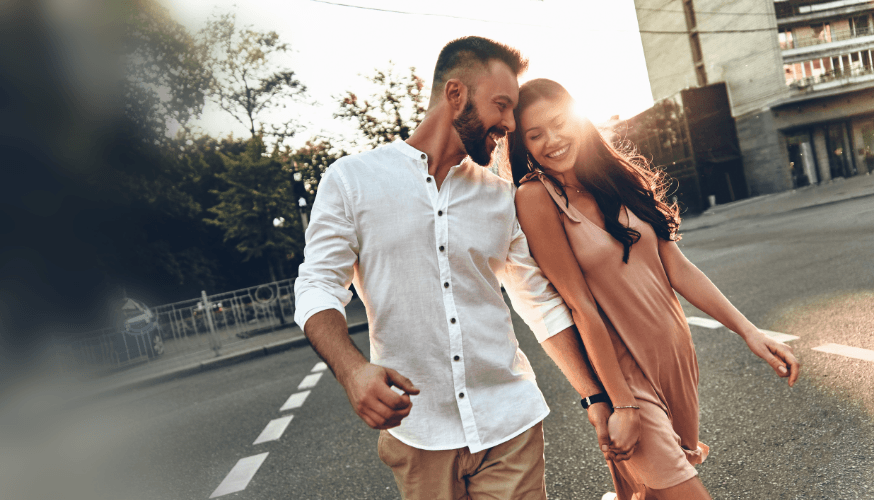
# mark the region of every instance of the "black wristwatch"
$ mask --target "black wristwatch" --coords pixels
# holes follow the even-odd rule
[[[612,406],[611,401],[607,393],[601,393],[581,399],[581,404],[583,408],[587,410],[592,404],[599,403],[606,403],[610,406]]]

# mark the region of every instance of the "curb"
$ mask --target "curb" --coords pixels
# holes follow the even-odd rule
[[[689,219],[690,222],[703,221],[699,224],[693,224],[683,230],[682,221],[680,229],[683,233],[702,229],[706,229],[714,227],[730,221],[739,220],[743,220],[758,217],[762,214],[749,214],[730,216],[730,210],[726,210],[725,213],[715,212],[705,212]],[[824,200],[808,204],[803,204],[789,209],[772,211],[768,215],[784,214],[818,207],[831,205],[874,196],[871,192],[842,197],[837,197],[833,199]]]
[[[230,366],[253,359],[283,352],[292,349],[309,345],[307,338],[303,335],[296,337],[245,350],[213,359],[192,364],[110,387],[97,391],[91,395],[97,397],[104,397],[128,390],[144,388],[211,370]],[[367,322],[347,325],[350,334],[366,330],[368,326]]]

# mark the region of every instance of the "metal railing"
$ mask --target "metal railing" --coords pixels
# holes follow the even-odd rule
[[[854,68],[846,68],[843,70],[836,68],[818,75],[805,77],[795,80],[790,83],[790,87],[803,91],[812,90],[814,85],[836,81],[847,80],[847,83],[852,83],[849,78],[870,75],[874,74],[874,68],[870,67],[856,67]]]
[[[816,0],[818,1],[800,2],[775,2],[776,17],[779,19],[801,15],[812,14],[829,10],[868,4],[871,0],[836,0],[828,1]]]
[[[293,325],[294,303],[293,280],[283,280],[242,289],[210,295],[203,291],[201,297],[150,308],[156,323],[155,328],[146,333],[138,334],[126,331],[122,328],[106,328],[95,331],[83,339],[61,344],[59,354],[67,368],[94,371],[111,371],[127,365],[149,362],[161,358],[184,356],[212,351],[218,356],[223,347],[256,335]]]
[[[866,26],[854,29],[838,30],[833,29],[817,37],[812,36],[808,37],[794,37],[791,39],[780,42],[781,49],[785,50],[812,46],[858,38],[874,35],[874,31]]]

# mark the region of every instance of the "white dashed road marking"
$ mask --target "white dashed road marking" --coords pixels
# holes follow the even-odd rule
[[[303,380],[298,387],[298,390],[308,389],[313,387],[317,384],[321,377],[322,377],[323,373],[314,373],[316,374],[307,375]]]
[[[760,329],[760,331],[767,335],[767,336],[776,340],[780,342],[787,342],[799,339],[800,337],[784,333],[776,332],[768,330]]]
[[[239,460],[222,482],[209,498],[214,498],[244,490],[266,458],[269,453],[264,453],[258,455],[247,457]]]
[[[836,354],[865,361],[874,362],[874,351],[866,349],[830,343],[825,345],[813,348],[813,350],[832,354]]]
[[[725,326],[713,319],[697,317],[688,317],[687,320],[688,324],[699,326],[711,329],[717,329]],[[769,337],[781,342],[786,342],[799,339],[799,337],[793,335],[761,329],[758,329]]]
[[[282,435],[294,416],[292,415],[282,418],[271,420],[252,445],[255,445],[266,442],[278,440]]]
[[[289,410],[301,407],[311,391],[303,391],[303,392],[292,394],[285,403],[280,409],[280,412]]]
[[[318,362],[311,371],[314,372],[322,371],[327,369],[327,365],[323,362]]]
[[[720,322],[712,319],[696,317],[688,317],[687,320],[688,324],[693,325],[699,326],[711,329],[715,329],[719,328],[723,326]]]

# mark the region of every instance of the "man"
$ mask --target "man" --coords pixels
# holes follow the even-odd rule
[[[549,412],[525,355],[519,349],[500,287],[503,282],[516,309],[583,397],[602,392],[586,361],[568,309],[534,263],[514,213],[514,186],[486,170],[498,141],[515,127],[513,113],[518,97],[518,77],[528,66],[517,50],[481,37],[464,37],[445,45],[435,67],[430,104],[423,121],[409,139],[336,161],[322,179],[307,232],[306,259],[296,280],[296,320],[346,391],[354,410],[371,428],[380,429],[379,456],[391,468],[403,498],[545,498],[542,420]],[[349,285],[353,282],[366,307],[370,329],[371,361],[367,361],[350,340],[343,309],[351,297]],[[605,455],[609,456],[606,420],[612,410],[606,404],[594,404],[589,411]]]

